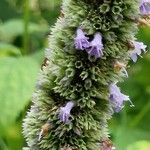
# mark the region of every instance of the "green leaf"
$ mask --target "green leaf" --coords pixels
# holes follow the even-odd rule
[[[149,150],[150,148],[150,141],[138,141],[140,142],[136,142],[128,147],[127,150]]]
[[[40,50],[36,52],[31,55],[33,59],[34,59],[39,63],[37,64],[42,64],[45,58],[44,57],[44,50]]]
[[[10,44],[5,43],[1,42],[0,43],[0,57],[13,56],[21,56],[21,53],[20,49]]]
[[[7,42],[11,42],[13,41],[15,37],[22,35],[23,35],[24,31],[24,21],[21,19],[13,19],[9,20],[5,22],[2,24],[0,24],[0,40],[6,41]],[[29,26],[29,33],[31,34],[37,32],[44,32],[48,30],[48,28],[46,24],[42,24],[42,25],[34,23],[31,23],[30,21]]]
[[[136,79],[137,81],[138,82],[145,85],[149,85],[150,83],[149,77],[150,75],[150,69],[149,71],[150,61],[147,59],[143,59],[139,65],[137,66],[136,67],[138,71],[135,77],[135,81]]]
[[[148,132],[141,129],[137,129],[126,127],[128,128],[122,127],[118,127],[116,131],[113,131],[115,136],[115,142],[114,142],[116,145],[116,149],[123,150],[127,150],[127,147],[131,144],[140,140],[150,140],[149,134]],[[137,148],[136,150],[138,150]],[[142,148],[141,150],[143,150]]]
[[[9,7],[11,6],[7,3],[11,0],[0,0],[0,20],[3,21],[8,19],[13,18],[20,16],[20,11],[19,13],[18,9],[14,9],[13,7]]]
[[[0,69],[1,67],[0,76],[0,121],[1,125],[9,125],[9,124],[14,122],[16,118],[19,114],[25,107],[28,103],[30,99],[35,85],[35,81],[37,77],[37,73],[39,68],[37,62],[33,59],[29,57],[14,58],[8,57],[6,58],[1,58],[0,61]]]
[[[149,38],[150,32],[150,27],[141,27],[139,30],[137,37],[138,37],[139,41],[143,41],[144,43],[144,44],[148,45],[148,48],[150,46],[150,42]]]

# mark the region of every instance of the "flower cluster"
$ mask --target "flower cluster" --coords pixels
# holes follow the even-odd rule
[[[103,51],[104,47],[102,41],[102,35],[100,32],[96,32],[93,39],[91,41],[89,38],[87,34],[79,27],[76,32],[76,36],[74,39],[74,44],[76,49],[79,50],[83,51],[85,50],[90,56],[94,56],[96,58],[100,58],[104,55]],[[130,101],[132,107],[133,105],[128,96],[122,93],[121,92],[119,88],[116,84],[117,83],[111,83],[109,87],[109,99],[113,106],[114,112],[119,112],[123,107],[124,101]],[[133,46],[133,50],[131,51],[129,51],[130,57],[133,62],[136,62],[138,58],[138,56],[141,56],[142,51],[145,52],[147,46],[142,43],[143,42],[132,41],[131,42]],[[60,109],[59,116],[60,120],[65,123],[69,123],[70,122],[69,118],[71,109],[74,107],[75,103],[72,101],[71,101],[67,103],[65,107],[61,107]],[[139,8],[140,8],[141,15],[146,15],[150,14],[150,0],[141,0]],[[126,65],[117,61],[114,66],[115,69],[118,70],[123,73],[125,77],[128,77],[128,74],[126,70]]]
[[[75,48],[79,50],[86,50],[87,53],[91,56],[95,56],[95,58],[99,58],[103,56],[103,48],[102,37],[101,33],[97,32],[94,36],[94,38],[90,43],[88,40],[89,38],[85,36],[85,33],[81,30],[83,29],[78,28],[77,30],[77,34],[75,38]]]
[[[129,58],[135,63],[140,55],[141,56],[142,52],[146,52],[146,46],[141,42],[135,41],[134,35],[141,20],[147,18],[150,13],[150,0],[139,0],[140,4],[135,0],[63,0],[61,15],[52,31],[52,33],[49,38],[50,46],[46,53],[46,58],[41,68],[41,73],[35,94],[33,99],[34,105],[31,109],[25,120],[24,127],[24,134],[27,140],[29,149],[41,149],[66,150],[87,149],[91,150],[95,149],[108,150],[115,150],[114,144],[108,139],[107,124],[107,120],[111,118],[112,112],[120,112],[124,106],[124,102],[130,102],[130,106],[134,106],[130,100],[129,96],[122,93],[121,89],[117,86],[117,82],[121,81],[123,77],[128,77],[127,67]],[[100,115],[98,120],[97,115]]]

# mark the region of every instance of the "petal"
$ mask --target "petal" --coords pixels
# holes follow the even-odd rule
[[[131,55],[131,60],[132,58],[133,62],[137,62],[138,56],[137,58],[137,54],[133,53]]]

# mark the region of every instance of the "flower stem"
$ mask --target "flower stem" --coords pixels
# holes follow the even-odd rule
[[[29,20],[30,16],[29,5],[29,0],[24,0],[24,30],[23,45],[23,54],[28,54],[29,52]]]

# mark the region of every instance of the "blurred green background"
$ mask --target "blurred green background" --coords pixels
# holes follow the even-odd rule
[[[0,150],[21,150],[25,143],[22,134],[22,120],[24,117],[31,104],[30,100],[40,68],[40,65],[44,57],[44,51],[48,46],[48,37],[51,25],[53,25],[59,15],[60,7],[60,0],[0,0]],[[130,108],[128,103],[121,114],[115,114],[112,120],[109,120],[111,136],[118,150],[150,150],[150,119],[149,115],[150,111],[150,51],[146,54],[144,54],[144,58],[139,60],[136,64],[130,64],[131,68],[128,69],[130,77],[121,84],[122,90],[125,93],[130,95],[131,99],[135,103],[135,108]],[[142,27],[137,35],[138,39],[142,41],[150,47],[150,28]]]

